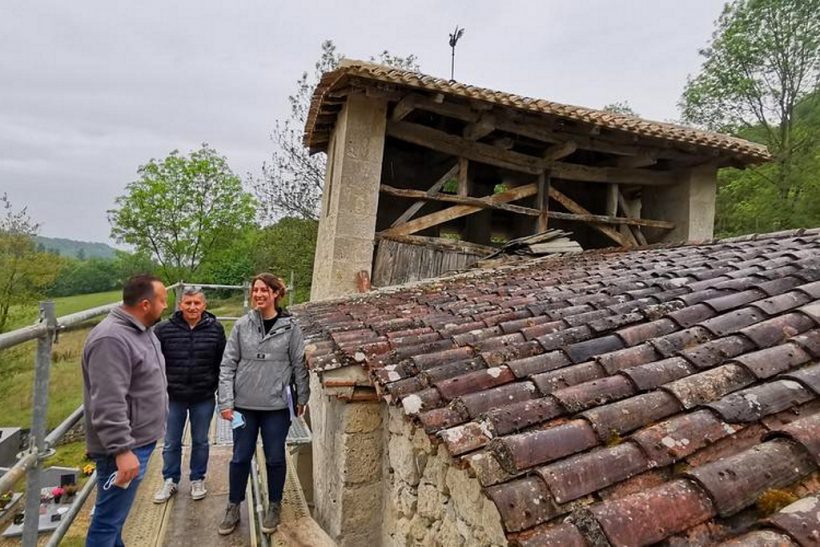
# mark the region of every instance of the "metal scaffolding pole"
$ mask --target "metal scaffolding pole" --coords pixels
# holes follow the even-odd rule
[[[25,514],[22,541],[23,547],[36,547],[39,529],[40,489],[41,462],[46,450],[46,437],[49,379],[51,363],[51,355],[53,339],[57,329],[57,321],[52,300],[40,303],[40,312],[41,322],[46,324],[46,333],[37,339],[34,389],[33,394],[33,413],[29,444],[29,455],[36,455],[36,460],[27,471]]]

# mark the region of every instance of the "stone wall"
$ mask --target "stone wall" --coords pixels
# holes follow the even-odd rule
[[[311,423],[313,431],[313,468],[314,518],[331,537],[341,546],[379,545],[382,527],[383,461],[383,402],[345,402],[325,395],[314,375],[312,388],[315,395],[311,401]]]
[[[443,446],[434,446],[426,433],[408,422],[399,408],[391,407],[387,409],[388,423],[383,433],[386,437],[387,454],[384,460],[384,518],[381,543],[386,546],[433,545],[438,546],[485,545],[507,545],[500,516],[495,506],[483,493],[477,480],[469,477],[467,471],[455,467]]]

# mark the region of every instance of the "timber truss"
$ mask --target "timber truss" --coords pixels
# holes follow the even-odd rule
[[[640,204],[625,198],[624,188],[675,185],[681,176],[673,167],[686,167],[716,161],[712,151],[681,150],[661,140],[641,139],[622,131],[603,134],[597,126],[562,121],[554,117],[525,115],[499,107],[438,94],[432,95],[365,86],[357,90],[354,84],[342,94],[359,92],[394,103],[386,123],[386,136],[453,157],[452,164],[427,190],[401,188],[382,183],[381,194],[412,200],[412,204],[376,237],[473,253],[482,246],[467,242],[417,235],[425,230],[489,209],[532,217],[536,232],[546,232],[550,219],[586,223],[619,246],[632,247],[648,244],[642,229],[672,230],[676,226],[672,222],[639,218]],[[488,165],[532,177],[531,181],[487,196],[473,196],[469,174],[470,163]],[[594,212],[554,186],[555,179],[606,186],[606,210]],[[577,152],[593,152],[598,159],[594,165],[573,162],[568,158]],[[427,202],[446,204],[446,208],[421,216],[416,216]],[[420,120],[430,120],[430,113],[439,117],[435,127],[412,119],[415,112],[427,113]],[[444,192],[445,183],[457,180],[457,192]],[[534,198],[535,207],[513,203],[526,198]]]

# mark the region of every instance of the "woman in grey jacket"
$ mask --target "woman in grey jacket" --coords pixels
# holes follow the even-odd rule
[[[233,422],[233,452],[229,472],[229,501],[225,517],[219,527],[219,533],[224,535],[233,532],[240,519],[239,505],[244,499],[251,463],[260,429],[262,435],[267,471],[269,505],[261,528],[264,533],[273,533],[279,522],[282,496],[286,475],[285,442],[291,419],[288,401],[288,389],[292,382],[295,386],[295,414],[302,416],[310,395],[308,375],[304,357],[304,341],[300,328],[288,313],[277,305],[285,293],[285,286],[276,276],[264,272],[254,277],[251,284],[251,296],[254,309],[236,322],[227,342],[220,368],[219,391],[219,410],[222,418]]]

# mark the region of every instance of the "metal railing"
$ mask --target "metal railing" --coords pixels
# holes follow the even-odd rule
[[[39,323],[0,335],[0,351],[33,340],[37,340],[35,363],[35,377],[33,391],[33,409],[28,448],[18,454],[18,461],[0,477],[0,495],[10,492],[22,478],[26,477],[25,503],[22,541],[23,547],[33,547],[37,545],[39,529],[40,484],[42,461],[54,454],[58,442],[84,417],[84,409],[82,404],[47,435],[48,388],[50,377],[52,347],[61,330],[80,325],[108,313],[122,303],[116,302],[56,318],[53,301],[40,302]],[[48,540],[47,547],[58,545],[73,522],[96,484],[96,471],[77,495]],[[247,312],[249,308],[250,285],[246,282],[241,285],[197,284],[180,281],[166,288],[175,291],[175,298],[178,308],[185,286],[194,286],[206,289],[241,289],[243,293],[243,312]],[[291,273],[289,303],[292,304],[293,271]],[[236,321],[239,317],[218,317],[219,320]],[[263,546],[267,544],[263,534]]]
[[[41,463],[54,453],[54,449],[65,434],[83,417],[84,412],[82,404],[47,435],[48,388],[50,376],[52,347],[60,330],[81,324],[109,312],[120,304],[119,302],[86,310],[59,318],[55,314],[53,301],[40,302],[40,319],[38,324],[0,335],[0,351],[33,340],[37,340],[35,363],[35,377],[33,391],[33,409],[28,448],[18,455],[18,460],[0,479],[0,495],[10,492],[19,480],[26,476],[26,485],[22,543],[24,547],[36,546],[39,532],[39,514],[41,483]],[[75,498],[61,522],[50,538],[49,545],[57,545],[78,513],[90,493],[94,475]]]

